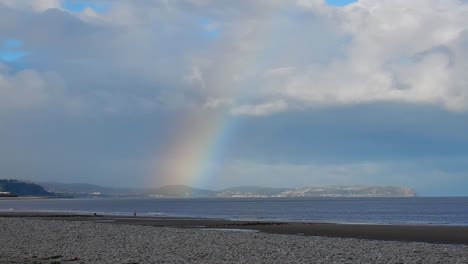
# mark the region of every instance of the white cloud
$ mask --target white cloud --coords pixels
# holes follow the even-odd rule
[[[235,96],[249,90],[247,94],[262,103],[251,105],[241,105],[234,108],[232,114],[265,115],[305,106],[327,106],[387,102],[436,105],[451,111],[466,111],[468,107],[468,82],[463,71],[466,67],[468,28],[464,18],[468,15],[468,4],[455,0],[444,1],[432,0],[403,1],[385,0],[363,0],[343,8],[329,7],[321,0],[302,0],[296,2],[298,6],[308,11],[311,20],[303,20],[304,15],[286,17],[281,13],[256,15],[247,25],[239,20],[227,21],[235,31],[225,35],[229,44],[221,49],[230,57],[211,57],[212,68],[206,68],[198,75],[203,75],[207,86],[216,89],[235,89],[228,94]],[[239,84],[230,76],[243,76]],[[303,23],[323,24],[325,29],[313,28],[314,24]],[[276,50],[270,55],[267,50]],[[321,58],[321,53],[330,55]],[[265,32],[268,27],[268,39]],[[210,5],[205,0],[204,5]],[[285,6],[277,5],[279,9]],[[262,57],[262,63],[257,62]]]
[[[235,115],[245,115],[262,116],[267,115],[273,113],[280,112],[285,110],[289,107],[287,105],[284,101],[280,100],[278,101],[277,101],[265,103],[253,105],[243,105],[233,108],[231,112]]]
[[[200,69],[201,68],[196,65],[194,65],[190,73],[184,77],[185,78],[183,79],[192,84],[196,84],[198,83],[202,88],[206,88],[205,79],[204,81],[203,74]]]
[[[468,107],[468,83],[464,73],[460,69],[465,68],[468,51],[466,44],[468,25],[465,18],[468,14],[468,4],[453,0],[445,1],[428,0],[408,1],[382,0],[362,0],[346,8],[328,8],[328,15],[341,25],[349,40],[343,57],[319,64],[313,62],[303,67],[297,67],[295,71],[284,76],[272,76],[269,89],[271,96],[283,98],[311,105],[328,105],[355,104],[375,102],[398,102],[439,105],[451,111],[465,111]],[[317,8],[314,4],[309,8]]]
[[[223,107],[232,106],[233,103],[231,99],[227,98],[208,98],[204,105],[204,108],[207,109],[218,109]]]
[[[0,4],[3,4],[10,7],[16,8],[27,9],[31,9],[37,11],[42,11],[46,10],[50,8],[59,8],[61,5],[61,0],[0,0]]]

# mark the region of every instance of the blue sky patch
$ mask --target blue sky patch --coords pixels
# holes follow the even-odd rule
[[[14,62],[19,60],[23,58],[29,54],[27,52],[19,51],[0,51],[0,61],[9,62]]]
[[[100,3],[96,3],[92,1],[83,1],[69,0],[65,0],[62,5],[62,9],[63,8],[71,12],[78,13],[83,11],[88,8],[94,9],[93,10],[97,13],[103,13],[107,12],[109,8],[107,5]]]
[[[329,5],[336,6],[345,6],[356,2],[359,0],[326,0],[326,1]]]
[[[23,41],[16,39],[7,39],[3,41],[3,42],[0,49],[0,61],[11,63],[22,59],[23,58],[28,55],[28,53],[20,49],[23,45]]]
[[[204,35],[208,38],[213,39],[218,37],[220,33],[220,31],[219,27],[215,25],[215,21],[209,18],[203,18],[200,23],[204,31]]]

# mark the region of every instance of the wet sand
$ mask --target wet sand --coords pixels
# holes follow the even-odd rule
[[[89,215],[42,213],[12,212],[0,213],[0,217],[12,217],[46,219],[73,221],[84,221],[107,224],[128,225],[199,229],[231,229],[254,230],[260,232],[274,234],[283,234],[305,236],[315,236],[345,238],[354,238],[376,240],[418,242],[422,242],[440,244],[463,244],[468,245],[468,227],[455,226],[380,225],[360,224],[341,224],[319,223],[284,222],[238,221],[233,221],[218,219],[185,218],[165,217],[148,217]]]

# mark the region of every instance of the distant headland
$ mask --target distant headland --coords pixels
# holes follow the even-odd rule
[[[31,182],[14,180],[0,180],[0,197],[54,197],[58,195],[47,191],[41,186],[37,184]]]

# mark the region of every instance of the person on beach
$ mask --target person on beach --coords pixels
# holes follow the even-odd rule
[[[135,210],[133,215],[136,216],[136,212]]]

